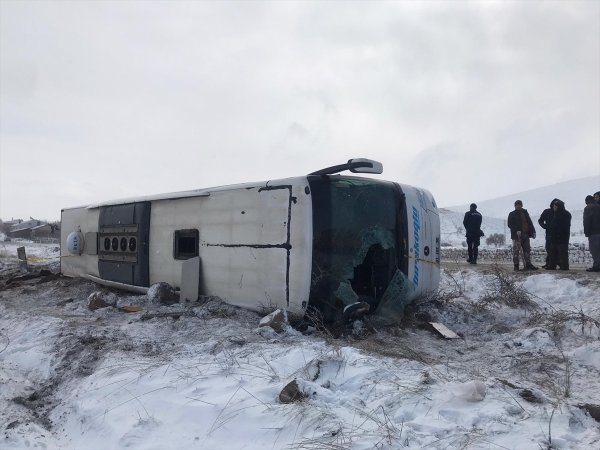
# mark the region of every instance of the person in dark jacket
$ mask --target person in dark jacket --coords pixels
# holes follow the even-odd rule
[[[551,245],[550,232],[549,228],[551,223],[554,216],[554,210],[553,208],[554,202],[558,200],[556,198],[551,201],[549,208],[545,209],[540,216],[538,222],[541,227],[546,230],[545,235],[545,241],[546,259],[545,264],[541,267],[546,268],[548,265],[548,258],[551,251]]]
[[[481,231],[482,216],[477,210],[477,204],[471,203],[469,211],[465,213],[463,223],[465,229],[468,248],[468,257],[467,262],[473,264],[477,264],[478,251],[478,247],[480,244],[480,239],[483,234],[482,229]]]
[[[523,204],[521,200],[517,200],[514,204],[516,209],[509,213],[507,221],[508,226],[511,231],[511,237],[513,244],[512,248],[514,268],[515,272],[519,270],[519,255],[522,250],[523,254],[524,264],[523,270],[538,270],[531,262],[530,251],[530,238],[536,238],[536,231],[527,210],[523,208]]]
[[[553,219],[549,226],[550,232],[550,251],[546,270],[556,270],[557,264],[560,270],[569,270],[568,251],[568,247],[570,235],[571,215],[565,208],[565,204],[560,200],[556,200],[553,206],[554,214]]]
[[[594,197],[588,195],[585,199],[586,205],[583,212],[583,223],[585,236],[588,237],[589,249],[593,259],[593,267],[586,269],[589,272],[600,272],[600,204],[594,201]]]

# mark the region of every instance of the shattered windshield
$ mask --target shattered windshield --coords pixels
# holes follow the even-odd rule
[[[332,320],[340,314],[346,306],[360,301],[368,303],[372,312],[388,315],[402,315],[404,291],[410,288],[406,280],[404,263],[405,231],[405,216],[403,197],[398,185],[365,178],[309,176],[313,205],[313,261],[311,283],[310,304],[321,311],[326,319]]]

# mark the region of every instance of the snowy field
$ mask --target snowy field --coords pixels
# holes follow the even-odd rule
[[[550,201],[554,198],[561,198],[572,215],[570,243],[587,248],[588,241],[583,232],[583,212],[585,196],[597,191],[600,187],[600,177],[593,176],[550,185],[493,199],[477,201],[478,211],[483,215],[482,229],[486,235],[481,241],[482,247],[486,247],[485,240],[493,234],[502,234],[506,236],[506,243],[510,247],[510,231],[506,225],[507,216],[513,209],[515,199],[522,199],[530,215],[537,233],[536,239],[531,240],[532,248],[543,248],[545,244],[545,232],[537,222],[543,210],[549,207]],[[452,247],[461,248],[466,245],[463,221],[465,212],[469,210],[469,203],[463,205],[440,208],[441,234],[442,247]]]
[[[385,326],[367,321],[350,324],[338,338],[321,329],[307,336],[289,326],[281,333],[257,326],[262,316],[211,300],[202,303],[166,306],[150,302],[145,295],[134,296],[113,290],[118,306],[91,311],[86,307],[89,294],[107,290],[92,283],[45,274],[28,280],[17,279],[16,244],[0,242],[0,424],[2,449],[42,448],[95,449],[125,448],[148,449],[545,449],[600,449],[600,424],[589,415],[600,413],[600,276],[579,269],[566,273],[513,274],[493,265],[467,266],[445,265],[440,292],[414,306],[399,325]],[[57,246],[26,245],[34,270],[43,267],[58,271]],[[294,379],[305,397],[301,402],[281,403],[279,393]],[[441,322],[460,335],[460,339],[444,340],[428,329],[428,321]],[[141,312],[128,313],[119,308],[130,304],[143,307]]]
[[[446,209],[440,209],[441,235],[442,246],[459,247],[466,246],[466,238],[463,224],[464,214]],[[484,215],[481,227],[485,234],[481,241],[482,247],[486,247],[485,242],[488,237],[494,234],[501,234],[505,235],[507,247],[511,245],[510,232],[506,225],[506,219],[495,218]],[[583,224],[582,211],[575,211],[573,215],[571,223],[571,236],[569,242],[573,244],[588,246],[588,241],[583,232]],[[536,239],[531,239],[531,248],[543,248],[545,245],[545,231],[538,224],[539,215],[531,217],[537,232]]]

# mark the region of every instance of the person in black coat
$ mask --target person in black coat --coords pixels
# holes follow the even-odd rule
[[[523,208],[523,204],[521,200],[517,200],[514,204],[516,208],[508,214],[507,224],[511,231],[511,237],[513,244],[512,248],[514,268],[515,272],[519,270],[519,260],[520,250],[523,254],[524,264],[523,270],[538,270],[531,262],[530,251],[530,238],[536,238],[536,231],[527,210]]]
[[[480,244],[480,239],[483,234],[482,229],[481,231],[482,216],[477,210],[477,204],[471,203],[469,211],[465,213],[463,223],[466,233],[466,237],[468,248],[468,257],[467,262],[473,264],[477,264],[478,251],[478,247]]]
[[[565,204],[560,200],[556,200],[553,205],[554,215],[549,227],[550,231],[550,239],[551,243],[546,270],[556,270],[557,264],[560,270],[569,270],[568,251],[568,247],[570,235],[571,219],[571,214],[565,208]]]
[[[545,209],[540,216],[538,222],[541,227],[546,230],[545,235],[545,241],[546,259],[545,264],[541,267],[546,268],[548,265],[548,261],[549,255],[551,251],[551,244],[550,225],[554,216],[554,211],[553,206],[555,201],[560,200],[555,198],[551,202],[549,208]]]
[[[600,204],[597,203],[592,196],[588,195],[585,199],[586,205],[583,212],[583,217],[584,235],[588,238],[589,246],[589,250],[593,259],[593,267],[586,269],[589,272],[600,272]]]

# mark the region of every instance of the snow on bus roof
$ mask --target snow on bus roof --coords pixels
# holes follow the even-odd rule
[[[298,184],[299,182],[306,183],[306,178],[305,176],[282,179],[254,182],[226,185],[215,187],[175,192],[132,197],[106,201],[85,205],[63,208],[62,210],[78,209],[80,208],[95,209],[100,207],[140,202],[166,200],[199,197],[208,197],[211,193],[230,190],[243,189],[248,189],[260,187],[266,187],[275,184]]]

